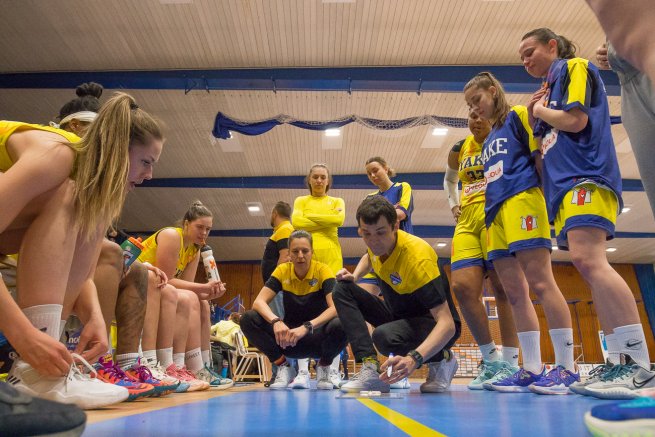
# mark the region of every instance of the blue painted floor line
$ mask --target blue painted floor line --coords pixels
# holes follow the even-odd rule
[[[404,435],[400,430],[355,399],[336,399],[337,391],[298,390],[273,391],[263,388],[258,390],[243,392],[135,415],[109,420],[88,425],[84,436],[174,436],[219,435],[223,436],[278,435],[293,436],[316,435],[321,436]],[[380,403],[426,426],[449,436],[529,436],[583,436],[588,435],[583,423],[583,414],[593,406],[606,401],[574,395],[560,396],[543,396],[532,394],[509,394],[481,391],[470,391],[463,385],[453,385],[448,393],[423,395],[418,392],[418,384],[413,384],[412,391],[402,390],[403,399],[376,400]]]

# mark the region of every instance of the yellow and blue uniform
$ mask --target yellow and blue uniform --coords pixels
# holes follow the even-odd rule
[[[173,228],[170,227],[161,229],[151,236],[149,237],[142,243],[144,247],[138,259],[141,262],[147,262],[153,265],[157,266],[157,261],[156,254],[158,245],[157,240],[159,233],[165,229],[174,229],[179,234],[180,240],[180,248],[178,256],[178,260],[176,266],[175,278],[179,278],[186,268],[189,263],[194,260],[197,255],[199,250],[197,246],[194,244],[184,247],[183,229],[179,228]]]
[[[391,187],[383,192],[379,190],[366,196],[368,197],[378,195],[380,195],[387,199],[391,204],[400,209],[406,214],[406,218],[399,223],[399,229],[400,229],[413,235],[413,228],[411,219],[411,215],[414,209],[412,191],[411,186],[405,182],[394,182]]]
[[[345,205],[343,199],[329,196],[316,197],[311,195],[295,198],[292,219],[293,229],[309,231],[313,238],[313,245],[314,259],[327,265],[334,275],[343,268],[343,260],[341,248],[338,238],[338,229],[345,221]]]
[[[368,253],[373,270],[380,280],[379,283],[382,295],[395,320],[405,318],[425,316],[431,317],[429,310],[447,302],[456,325],[460,325],[459,316],[454,306],[450,292],[444,285],[437,263],[437,256],[433,248],[426,242],[420,238],[399,230],[397,234],[396,246],[389,257],[383,261],[368,249]]]
[[[571,228],[583,226],[598,227],[605,230],[609,239],[613,238],[617,214],[622,208],[622,182],[612,135],[607,96],[597,68],[585,58],[555,60],[548,71],[547,81],[549,90],[548,107],[557,110],[569,111],[577,107],[589,117],[584,129],[576,133],[561,131],[540,120],[535,127],[535,136],[542,136],[542,151],[544,162],[544,189],[550,221],[555,223],[558,244],[563,250],[568,247],[566,234]]]
[[[7,121],[2,120],[0,123],[0,172],[6,172],[14,163],[9,154],[7,147],[7,143],[10,136],[17,131],[30,130],[40,130],[55,133],[61,136],[71,143],[76,143],[80,141],[80,138],[76,135],[70,132],[60,129],[42,125],[25,123],[21,122]]]
[[[272,235],[267,242],[261,264],[261,266],[263,281],[266,282],[278,264],[280,251],[288,248],[288,242],[290,234],[294,231],[294,229],[289,220],[285,220],[276,226]]]
[[[283,292],[284,314],[284,323],[293,328],[300,326],[306,321],[316,318],[328,308],[326,296],[331,293],[336,282],[335,277],[327,265],[312,259],[307,273],[303,279],[298,278],[295,272],[293,263],[289,262],[278,265],[266,283],[266,287],[277,293]]]
[[[511,108],[502,126],[493,128],[483,144],[482,157],[487,184],[485,202],[485,221],[488,231],[488,261],[509,256],[517,251],[541,247],[550,249],[551,245],[545,200],[539,188],[539,180],[534,164],[533,154],[540,153],[528,121],[528,112],[525,106],[518,105]]]
[[[476,266],[492,268],[491,263],[486,262],[487,254],[487,234],[484,209],[485,200],[486,182],[484,175],[484,165],[482,159],[482,145],[476,142],[473,135],[469,135],[463,140],[454,145],[450,153],[458,153],[458,176],[462,184],[460,200],[461,214],[456,225],[452,243],[451,262],[451,270],[459,269]]]

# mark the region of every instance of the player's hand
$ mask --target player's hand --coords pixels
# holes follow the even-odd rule
[[[85,323],[82,331],[80,335],[79,342],[74,352],[80,355],[90,363],[96,362],[98,358],[107,353],[108,345],[106,326],[104,321],[100,315],[95,315]]]
[[[596,58],[599,69],[610,70],[612,65],[609,64],[607,44],[603,44],[597,48],[596,53]]]
[[[392,384],[399,381],[404,378],[409,377],[416,368],[416,362],[411,357],[405,356],[393,356],[383,363],[380,368],[381,372],[379,378],[387,383]],[[388,370],[390,365],[392,370],[391,369],[390,376]]]
[[[539,117],[537,113],[541,107],[545,106],[547,96],[548,96],[548,87],[542,87],[532,95],[529,102],[527,106],[529,118],[529,124],[533,129],[535,122]]]
[[[22,359],[33,367],[41,376],[60,376],[67,375],[73,362],[73,358],[66,348],[65,345],[51,337],[45,333],[31,326],[27,332],[22,332],[15,336],[6,331],[5,334],[10,342]]]
[[[455,205],[451,210],[452,213],[456,223],[458,222],[459,218],[461,215],[461,209],[460,205]]]
[[[336,275],[335,274],[337,280],[340,281],[354,282],[354,275],[346,269],[344,268],[340,270],[339,270]]]

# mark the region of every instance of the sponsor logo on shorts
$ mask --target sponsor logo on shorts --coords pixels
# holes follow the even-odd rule
[[[594,190],[593,189],[589,189],[585,187],[579,187],[573,189],[573,195],[570,203],[578,206],[582,206],[586,204],[591,203],[592,199],[592,194]]]
[[[390,274],[390,279],[393,285],[399,285],[402,281],[402,277],[401,279],[400,275],[396,272]]]
[[[503,176],[503,161],[499,161],[499,162],[489,167],[485,174],[486,182],[489,183],[493,182],[499,179]]]
[[[531,231],[538,228],[538,216],[535,216],[530,215],[523,217],[522,215],[521,220],[521,229],[528,231]]]

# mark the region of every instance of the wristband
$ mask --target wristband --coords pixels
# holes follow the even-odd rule
[[[271,321],[270,324],[271,326],[278,322],[282,321],[281,318],[277,317]]]
[[[303,326],[308,329],[308,334],[313,334],[313,330],[314,330],[313,324],[309,321],[303,323]]]

